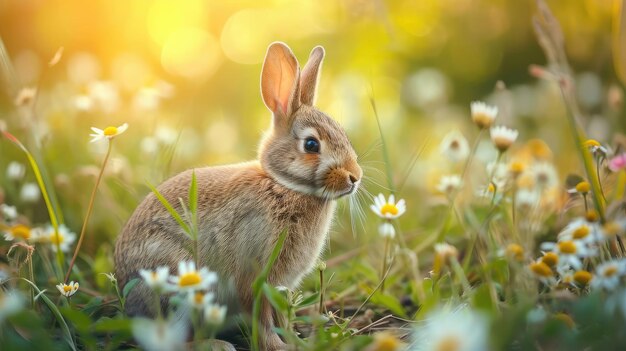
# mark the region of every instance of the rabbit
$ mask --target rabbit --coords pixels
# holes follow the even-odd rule
[[[219,277],[215,294],[217,301],[228,305],[229,313],[236,311],[250,314],[253,306],[252,284],[269,257],[281,232],[286,228],[287,236],[282,249],[269,274],[268,283],[295,289],[306,274],[312,270],[323,250],[335,211],[337,199],[355,192],[361,183],[362,171],[357,161],[357,156],[345,132],[337,122],[314,106],[318,78],[325,52],[322,46],[315,47],[302,71],[290,48],[285,43],[275,42],[268,47],[261,73],[261,93],[263,101],[272,114],[272,121],[259,146],[257,160],[235,164],[195,169],[198,193],[198,255],[200,264],[217,273]],[[132,215],[117,239],[115,250],[116,273],[121,286],[139,275],[137,270],[168,266],[172,274],[180,261],[191,260],[190,240],[153,193],[149,193]],[[193,170],[187,170],[165,181],[157,189],[178,211],[182,210],[179,199],[186,203]],[[276,324],[270,304],[265,300],[260,311],[261,339],[265,350],[285,349],[286,345],[272,329]],[[152,315],[150,290],[141,282],[127,297],[126,308],[128,315]]]

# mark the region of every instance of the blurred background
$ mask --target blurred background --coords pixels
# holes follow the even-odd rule
[[[314,45],[324,45],[326,51],[317,104],[344,125],[372,181],[364,183],[370,192],[378,194],[386,183],[382,161],[380,136],[370,99],[375,101],[396,182],[400,182],[417,151],[423,149],[400,194],[407,199],[409,216],[402,224],[407,231],[417,228],[430,211],[425,207],[439,177],[451,169],[441,161],[438,146],[444,134],[457,128],[471,140],[478,134],[469,117],[469,102],[482,99],[501,108],[497,123],[520,129],[520,143],[537,138],[545,140],[564,179],[565,170],[578,167],[566,127],[560,94],[554,83],[531,77],[528,66],[547,62],[531,28],[535,1],[471,0],[368,1],[364,0],[280,1],[154,1],[0,0],[0,37],[4,44],[1,69],[0,118],[5,127],[28,145],[44,168],[45,177],[53,186],[67,223],[78,232],[92,185],[107,143],[89,143],[89,128],[129,123],[129,131],[115,140],[113,156],[92,217],[92,235],[83,251],[100,252],[104,258],[122,225],[148,190],[144,182],[158,183],[185,168],[253,159],[262,131],[269,125],[270,115],[260,99],[259,80],[262,61],[269,42],[280,40],[289,44],[303,65]],[[577,90],[590,136],[609,142],[616,127],[623,127],[621,89],[614,67],[612,25],[615,21],[614,0],[563,1],[547,1],[564,30],[566,50],[577,79]],[[29,168],[20,178],[6,171],[11,162],[26,163],[22,152],[6,141],[0,142],[0,179],[3,201],[16,206],[36,222],[48,221],[41,197],[24,195],[24,186],[34,181]],[[351,237],[350,216],[342,215],[335,231]],[[24,100],[23,88],[37,88],[36,101]],[[336,241],[330,249],[354,247],[352,240]],[[375,231],[354,237],[365,243]],[[60,62],[48,65],[62,47]]]

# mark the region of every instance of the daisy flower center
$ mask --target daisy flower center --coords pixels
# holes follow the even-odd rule
[[[50,237],[50,241],[51,243],[57,245],[55,244],[60,244],[64,242],[64,236],[59,233],[55,234],[52,234]]]
[[[604,272],[604,276],[609,277],[610,277],[616,274],[617,272],[617,267],[615,266],[610,266],[606,268],[605,267],[603,274]]]
[[[113,126],[109,126],[104,129],[103,134],[106,136],[113,136],[117,134],[118,132],[118,128]]]
[[[559,251],[566,254],[574,254],[577,252],[576,245],[571,241],[563,241],[558,244]]]
[[[581,239],[585,237],[589,234],[590,231],[588,227],[586,226],[582,226],[578,228],[573,232],[573,238],[576,239]]]
[[[63,288],[64,292],[70,292],[72,289],[73,288],[69,285],[64,285]]]
[[[16,238],[20,238],[24,240],[28,240],[30,237],[30,230],[27,226],[21,225],[17,225],[11,228],[11,232],[12,236]]]
[[[506,249],[507,254],[517,260],[523,260],[523,256],[524,252],[522,247],[520,245],[516,244],[509,244]]]
[[[558,263],[559,259],[558,255],[554,254],[556,253],[548,252],[542,257],[541,261],[547,265],[551,267],[551,266],[555,266]]]
[[[399,213],[398,208],[393,204],[387,203],[382,206],[380,211],[382,215],[388,214],[395,215]]]
[[[586,285],[591,281],[592,277],[591,273],[590,273],[586,271],[578,271],[573,275],[574,280],[582,285]]]
[[[461,347],[459,340],[453,337],[448,337],[440,342],[437,346],[436,349],[438,351],[456,351],[460,350],[460,345]]]
[[[185,274],[181,276],[179,282],[179,286],[184,287],[186,287],[196,285],[200,283],[201,281],[201,276],[196,272],[191,272]]]
[[[535,262],[537,263],[532,263],[530,266],[531,271],[539,276],[544,277],[551,277],[552,275],[552,271],[548,265],[546,263],[542,262]]]
[[[194,296],[194,303],[198,305],[202,304],[204,295],[202,293],[198,292],[196,292]]]

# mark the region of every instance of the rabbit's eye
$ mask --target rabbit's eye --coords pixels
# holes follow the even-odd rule
[[[319,141],[312,137],[310,137],[304,140],[304,148],[306,152],[311,153],[319,153],[320,145]]]

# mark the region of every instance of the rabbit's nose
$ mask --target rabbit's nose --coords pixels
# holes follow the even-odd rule
[[[351,184],[354,184],[358,182],[358,181],[357,177],[352,174],[349,174],[349,177]]]

